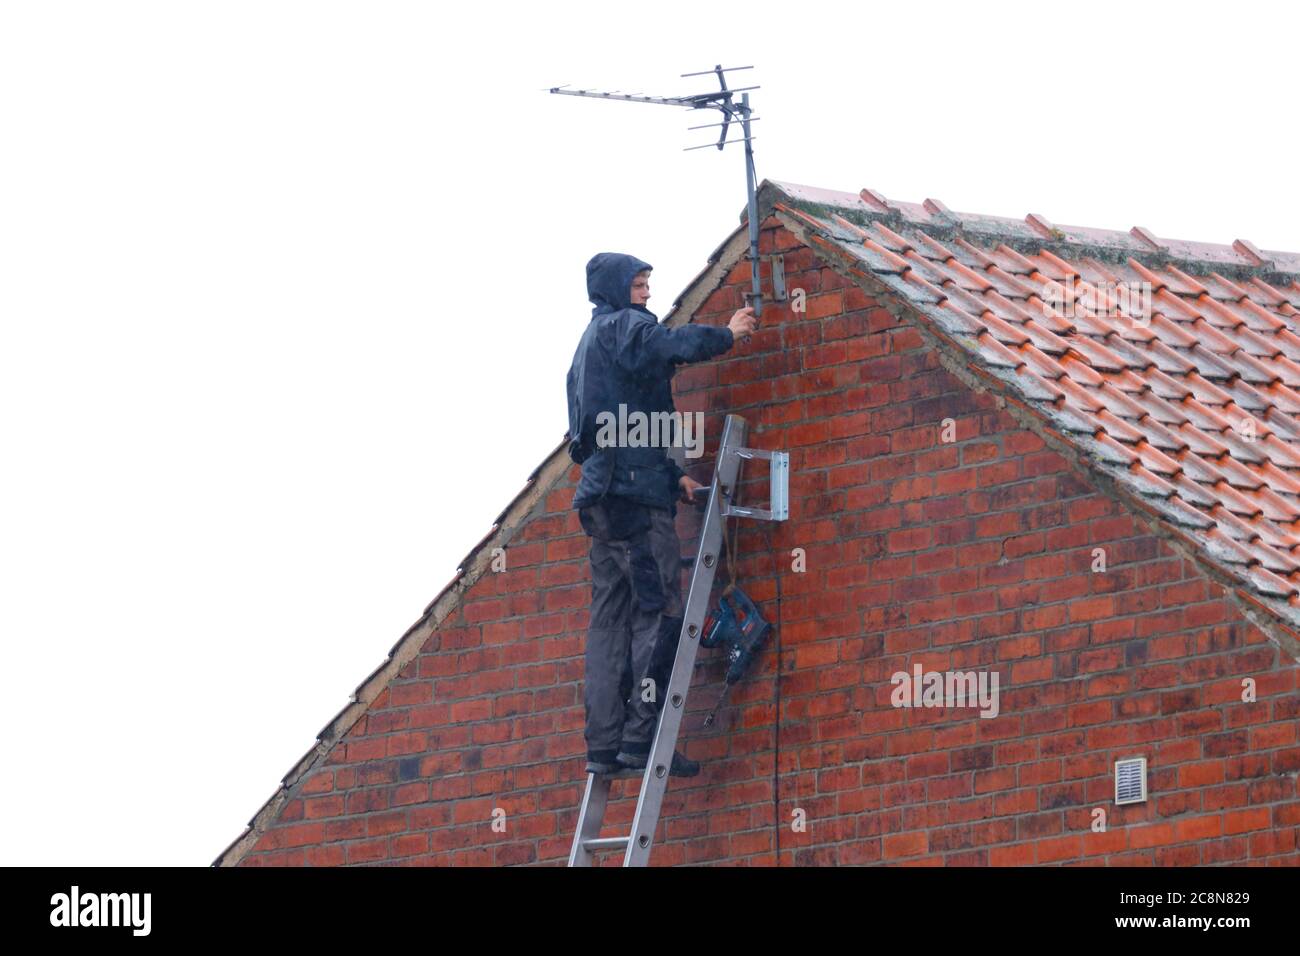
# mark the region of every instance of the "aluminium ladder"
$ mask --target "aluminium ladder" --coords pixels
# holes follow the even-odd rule
[[[725,422],[683,616],[683,623],[672,672],[645,769],[629,836],[599,838],[605,815],[611,783],[615,776],[626,777],[632,774],[588,774],[568,864],[572,867],[592,866],[595,851],[625,848],[624,867],[647,866],[675,749],[716,570],[726,518],[732,516],[781,521],[788,517],[789,453],[743,447],[748,425],[742,416],[728,414]],[[770,461],[770,509],[746,508],[733,503],[742,459],[764,458]]]

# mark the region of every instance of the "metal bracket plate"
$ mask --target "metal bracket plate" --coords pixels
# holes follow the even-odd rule
[[[787,297],[784,269],[783,255],[778,254],[770,256],[772,293],[773,301],[781,302],[786,301]]]
[[[788,498],[789,454],[785,452],[746,448],[738,448],[732,453],[742,459],[767,459],[770,463],[769,477],[770,481],[769,509],[754,508],[733,504],[729,497],[720,504],[722,516],[748,517],[762,520],[783,521],[788,519]]]

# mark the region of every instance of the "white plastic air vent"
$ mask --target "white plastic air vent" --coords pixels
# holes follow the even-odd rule
[[[1147,765],[1145,757],[1134,757],[1115,761],[1115,803],[1119,805],[1146,802],[1147,798]]]

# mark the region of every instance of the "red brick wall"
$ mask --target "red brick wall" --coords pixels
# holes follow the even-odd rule
[[[741,522],[742,584],[779,626],[780,674],[774,644],[707,733],[699,727],[721,684],[720,653],[702,651],[683,737],[687,754],[706,762],[702,776],[670,784],[653,862],[808,865],[859,864],[1297,864],[1300,823],[1297,667],[1242,616],[1218,587],[1081,478],[1037,437],[943,370],[917,334],[779,230],[767,228],[762,252],[784,252],[788,285],[808,293],[806,313],[768,307],[760,333],[725,357],[678,371],[679,409],[706,409],[710,452],[727,410],[749,418],[752,444],[791,452],[791,517],[784,524]],[[582,649],[590,590],[585,538],[569,505],[579,470],[575,465],[507,550],[508,571],[485,574],[461,607],[292,798],[242,865],[563,863],[571,841],[583,780]],[[890,705],[891,673],[923,669],[999,672],[1000,715],[988,720],[967,709],[899,709]],[[1146,804],[1114,807],[1112,761],[1130,755],[1148,757],[1150,797]],[[699,321],[724,323],[748,286],[742,264],[696,315]],[[612,799],[605,833],[627,832],[634,803]],[[693,553],[694,515],[681,515],[684,552]],[[1242,677],[1255,678],[1257,702],[1241,702]],[[1107,811],[1107,832],[1091,832],[1094,807]],[[761,498],[764,475],[754,473],[745,500]],[[1093,573],[1094,548],[1104,548],[1108,570]],[[806,554],[806,572],[791,571],[794,547]],[[637,781],[619,781],[612,796],[635,793]],[[943,420],[953,419],[956,441],[942,441]],[[807,819],[803,833],[790,827],[796,809]],[[504,832],[493,832],[493,811],[504,812]]]

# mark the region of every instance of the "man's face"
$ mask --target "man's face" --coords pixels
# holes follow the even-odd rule
[[[634,305],[644,305],[650,297],[649,286],[649,271],[643,271],[635,276],[632,282],[630,290],[630,302]]]

